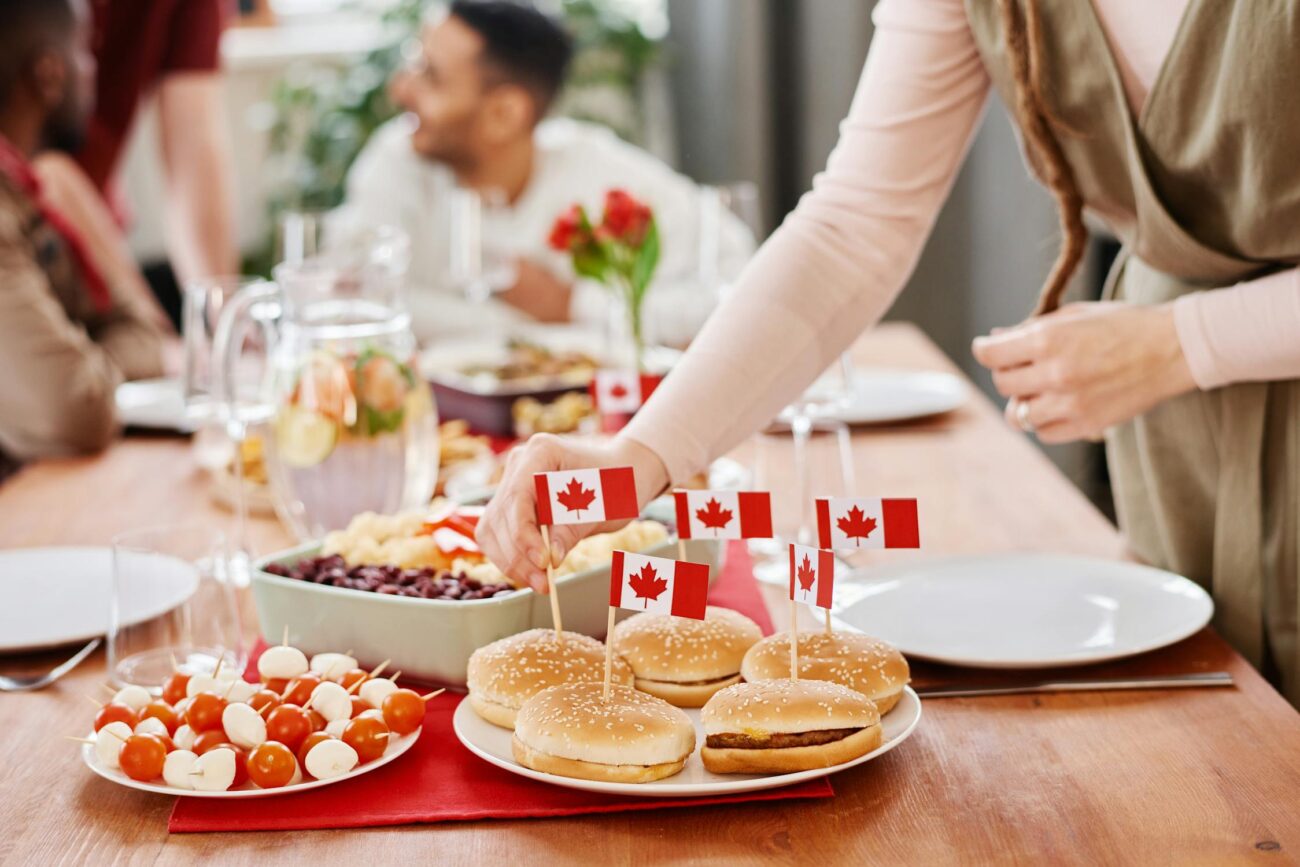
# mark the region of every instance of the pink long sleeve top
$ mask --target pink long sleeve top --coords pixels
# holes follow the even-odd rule
[[[628,426],[625,434],[660,455],[672,479],[679,483],[742,440],[790,402],[864,330],[879,320],[906,282],[959,169],[991,89],[960,0],[881,0],[873,14],[876,31],[851,107],[827,166],[790,216],[752,260],[733,292],[706,325],[670,380]],[[1300,271],[1290,269],[1248,283],[1184,296],[1173,304],[1177,333],[1197,386],[1207,390],[1234,382],[1300,378]],[[1131,109],[1138,112],[1171,44],[1187,0],[1093,0],[1116,58]]]

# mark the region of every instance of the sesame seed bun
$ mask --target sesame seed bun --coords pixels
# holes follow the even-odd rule
[[[517,713],[512,749],[515,759],[524,766],[549,773],[576,778],[622,782],[647,782],[679,773],[696,744],[694,726],[684,712],[662,700],[623,685],[611,685],[609,702],[604,702],[602,683],[576,683],[548,688],[528,699]]]
[[[783,773],[835,766],[868,753],[879,746],[883,736],[878,710],[863,694],[828,681],[783,679],[739,684],[720,691],[705,706],[700,717],[706,736],[736,736],[750,742],[748,747],[704,746],[700,754],[705,767],[713,773]],[[800,745],[797,739],[818,733],[832,733],[830,742]],[[767,740],[790,742],[794,745],[762,747]]]
[[[888,713],[898,702],[910,678],[908,663],[902,654],[890,644],[858,633],[836,632],[831,635],[819,631],[798,633],[799,679],[821,680],[842,684],[873,700],[881,714]],[[790,644],[788,632],[780,632],[763,639],[750,648],[742,662],[741,671],[744,681],[753,682],[790,677]]]
[[[604,675],[605,645],[592,637],[572,632],[562,632],[563,640],[557,639],[554,630],[538,628],[519,633],[484,646],[475,651],[469,659],[467,682],[471,707],[486,721],[505,728],[514,728],[516,713],[528,698],[552,686],[581,682],[602,684]],[[615,656],[611,676],[612,683],[630,686],[633,680],[631,671],[626,662]]]
[[[611,636],[615,652],[628,662],[635,677],[635,687],[680,707],[701,707],[718,690],[738,682],[742,661],[746,653],[762,636],[761,630],[752,620],[730,609],[708,606],[704,621],[658,614],[638,614],[617,624]]]

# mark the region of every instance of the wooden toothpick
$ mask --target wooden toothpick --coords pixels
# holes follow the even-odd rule
[[[797,645],[798,626],[797,625],[797,603],[791,598],[790,605],[790,649],[791,681],[798,681],[799,675]]]
[[[830,637],[833,633],[830,608],[824,608],[825,626],[825,634]]]
[[[545,550],[547,569],[548,594],[550,598],[550,606],[557,640],[563,641],[563,630],[557,592],[556,592],[553,557],[549,535],[549,526],[543,523],[540,528]]]
[[[610,693],[612,674],[612,659],[613,653],[612,646],[613,640],[612,633],[615,622],[616,607],[610,605],[608,613],[607,631],[605,639],[606,651],[603,692],[603,702],[608,703]]]
[[[420,697],[422,701],[427,703],[430,700],[440,695],[446,691],[444,688],[434,691]]]
[[[282,646],[289,647],[289,628],[287,623],[283,626],[282,639]]]

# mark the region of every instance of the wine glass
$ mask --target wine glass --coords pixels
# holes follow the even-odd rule
[[[458,186],[452,190],[447,200],[448,253],[447,258],[447,278],[450,285],[461,292],[472,303],[484,304],[494,295],[507,289],[515,282],[514,268],[507,253],[485,240],[485,209],[490,210],[493,206],[491,197],[486,198],[476,190]]]

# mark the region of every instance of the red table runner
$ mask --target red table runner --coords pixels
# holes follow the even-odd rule
[[[380,826],[462,820],[559,816],[767,800],[821,798],[834,795],[828,778],[768,791],[715,797],[674,799],[607,795],[553,786],[513,774],[478,759],[460,744],[452,729],[452,715],[463,696],[446,693],[428,702],[424,728],[418,743],[405,755],[386,766],[349,781],[300,793],[268,798],[229,800],[178,798],[168,825],[171,832],[291,830]],[[755,620],[767,635],[773,628],[752,573],[752,563],[743,543],[731,543],[724,571],[711,590],[709,602],[738,610]]]

